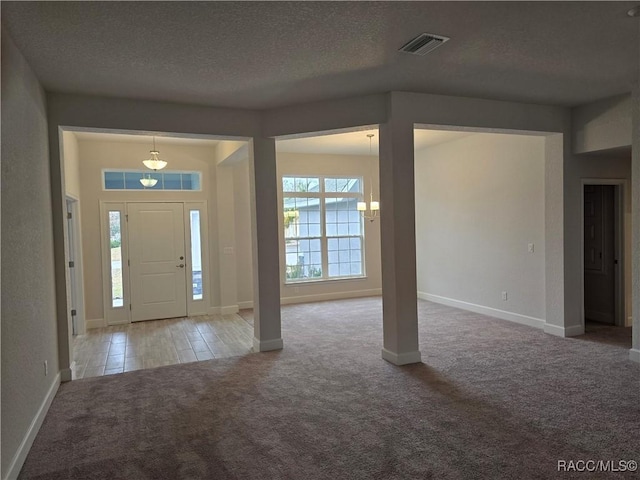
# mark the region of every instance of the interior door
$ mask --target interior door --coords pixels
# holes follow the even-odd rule
[[[615,324],[615,258],[614,185],[584,185],[584,273],[585,319],[611,324]]]
[[[184,217],[183,203],[130,203],[127,208],[128,216],[131,296],[131,320],[136,321],[180,317],[186,316],[186,275]]]

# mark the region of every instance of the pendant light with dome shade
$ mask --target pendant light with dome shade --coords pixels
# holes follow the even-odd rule
[[[155,136],[153,136],[153,148],[150,152],[151,157],[147,159],[142,162],[147,168],[154,171],[160,170],[166,167],[167,162],[159,159],[159,152],[156,148],[155,143]],[[146,188],[151,188],[157,184],[158,180],[154,178],[151,178],[151,174],[149,174],[140,179],[140,183]]]

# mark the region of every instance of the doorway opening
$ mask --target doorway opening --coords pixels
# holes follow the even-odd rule
[[[612,326],[622,327],[626,326],[625,283],[624,273],[625,269],[624,249],[625,241],[624,216],[624,180],[591,180],[583,180],[583,214],[582,219],[583,243],[583,312],[582,319],[586,333]]]

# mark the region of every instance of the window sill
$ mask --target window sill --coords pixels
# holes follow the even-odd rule
[[[284,284],[285,287],[294,287],[302,285],[313,285],[329,283],[340,283],[366,280],[369,278],[365,275],[366,276],[350,277],[343,277],[323,279],[312,279],[289,282],[285,281]]]

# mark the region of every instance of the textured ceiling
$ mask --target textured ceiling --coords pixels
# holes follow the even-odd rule
[[[639,18],[630,18],[625,13],[638,2],[10,2],[2,1],[2,21],[48,90],[257,109],[394,90],[423,92],[571,106],[630,91],[632,82],[638,77]],[[451,40],[425,57],[402,54],[396,50],[421,31],[449,36]]]

